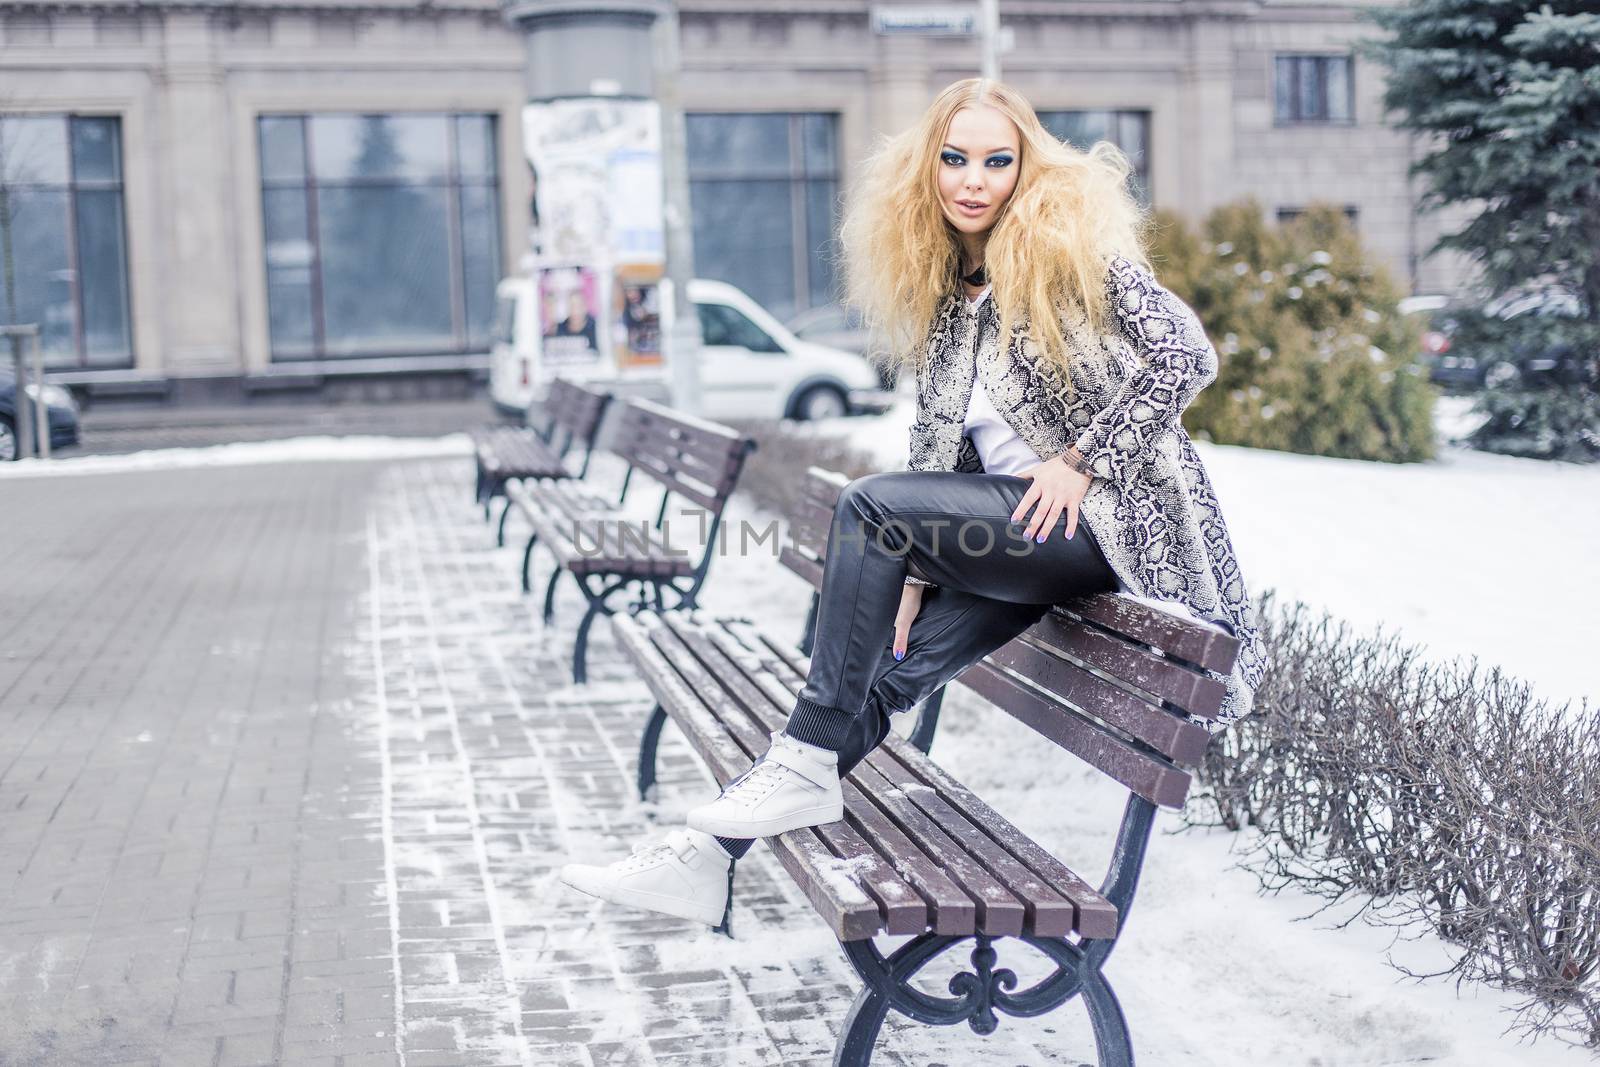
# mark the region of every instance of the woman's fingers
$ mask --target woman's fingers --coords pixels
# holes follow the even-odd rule
[[[1076,502],[1070,502],[1067,508],[1067,521],[1065,533],[1066,538],[1070,539],[1074,536],[1077,526],[1080,507],[1080,503]]]
[[[1021,522],[1035,501],[1039,500],[1043,494],[1038,481],[1033,481],[1029,488],[1022,498],[1011,516],[1011,522],[1016,523]]]
[[[912,623],[920,610],[922,587],[913,585],[904,587],[899,610],[896,617],[894,629],[893,650],[896,660],[903,659],[906,652],[909,633]]]
[[[1041,539],[1041,534],[1047,535],[1065,503],[1066,497],[1051,496],[1047,498],[1042,498],[1040,504],[1035,510],[1030,524],[1025,532],[1026,537],[1036,541]]]

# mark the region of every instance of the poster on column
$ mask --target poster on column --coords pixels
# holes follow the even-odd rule
[[[662,363],[660,297],[661,269],[654,265],[627,265],[616,268],[612,304],[614,318],[615,356],[619,370],[625,372],[637,368],[660,367]]]
[[[541,301],[561,292],[563,322],[575,323],[576,292],[583,291],[588,315],[595,321],[592,356],[584,356],[568,334],[559,335],[559,356],[553,349],[547,362],[552,368],[566,360],[592,359],[597,373],[639,373],[659,377],[662,364],[653,282],[663,274],[665,264],[659,107],[654,101],[601,98],[580,98],[529,104],[523,110],[524,144],[535,174],[538,218],[536,268],[540,274]]]
[[[596,271],[587,265],[545,266],[539,272],[540,329],[544,364],[552,370],[586,368],[592,371],[602,365],[599,319],[599,284]]]

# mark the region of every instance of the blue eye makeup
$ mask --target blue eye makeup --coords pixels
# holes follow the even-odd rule
[[[991,156],[985,160],[986,165],[996,165],[996,170],[1008,166],[1014,161],[1014,157],[1007,153],[1000,153]],[[963,166],[966,162],[965,156],[957,152],[947,150],[941,153],[941,161],[947,165],[956,166]]]

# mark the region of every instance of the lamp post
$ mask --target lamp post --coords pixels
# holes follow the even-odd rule
[[[38,324],[0,326],[0,336],[10,338],[13,360],[15,381],[16,445],[18,459],[32,454],[45,459],[50,457],[48,406],[44,394],[43,360]],[[31,378],[35,386],[31,404],[27,387],[30,383],[29,362],[23,358],[23,340],[28,339],[32,358]]]

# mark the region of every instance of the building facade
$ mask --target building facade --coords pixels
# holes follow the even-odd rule
[[[152,390],[197,395],[283,388],[332,376],[467,372],[485,365],[496,279],[519,268],[533,187],[519,137],[526,51],[495,0],[393,3],[244,0],[228,4],[0,1],[0,320],[40,322],[54,378],[97,392]],[[1415,292],[1458,292],[1470,275],[1460,259],[1423,254],[1449,216],[1416,214],[1410,136],[1383,121],[1381,72],[1352,53],[1351,42],[1374,32],[1349,4],[1244,0],[1001,0],[1002,22],[1015,44],[1002,56],[1003,76],[1027,94],[1055,134],[1079,144],[1110,138],[1134,159],[1137,196],[1192,218],[1247,194],[1281,219],[1317,199],[1340,203],[1388,268]],[[878,133],[911,123],[938,88],[978,69],[974,37],[878,32],[880,11],[921,7],[845,0],[682,0],[680,40],[697,273],[737,283],[781,318],[836,298],[833,234],[840,192]]]

